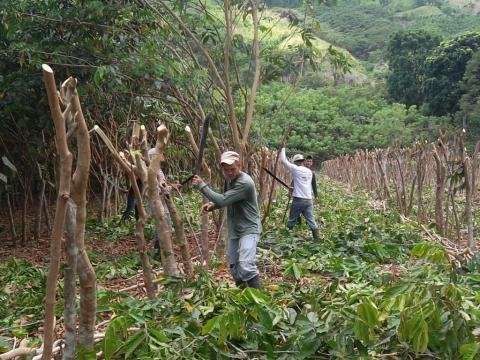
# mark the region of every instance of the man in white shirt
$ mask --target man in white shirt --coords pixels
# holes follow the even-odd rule
[[[311,170],[304,166],[305,159],[303,155],[299,154],[294,155],[292,159],[293,163],[286,158],[285,145],[283,142],[281,145],[280,159],[292,175],[293,183],[292,201],[290,209],[290,212],[287,224],[287,228],[291,230],[297,223],[301,215],[303,215],[312,232],[313,237],[315,240],[319,240],[319,229],[314,217],[312,194],[312,180],[313,174]]]

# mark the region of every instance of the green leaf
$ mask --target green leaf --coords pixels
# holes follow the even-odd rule
[[[357,311],[357,313],[360,319],[364,321],[367,325],[371,327],[375,327],[378,323],[378,310],[376,306],[371,301],[367,301],[367,302],[362,303],[358,306]]]
[[[128,359],[146,339],[146,334],[144,330],[143,329],[136,332],[129,337],[124,345],[121,350],[125,352],[125,359]]]
[[[301,271],[299,267],[298,267],[296,263],[293,263],[292,265],[292,269],[294,276],[296,280],[300,280],[301,276]]]
[[[152,326],[154,325],[151,325],[147,326],[147,332],[150,338],[156,342],[165,343],[170,341],[170,338],[166,336],[163,332],[160,331],[156,328]]]
[[[480,349],[480,343],[478,342],[472,342],[474,343],[469,343],[465,344],[460,347],[460,351],[461,359],[464,360],[474,360]]]
[[[429,340],[428,331],[428,325],[425,320],[422,319],[419,323],[418,327],[414,330],[413,334],[413,347],[416,352],[424,352],[427,348]]]
[[[218,326],[219,315],[209,320],[208,321],[202,328],[202,335],[204,335],[209,334],[212,330],[214,328]]]
[[[103,342],[103,350],[105,358],[107,360],[111,359],[115,353],[119,350],[122,345],[123,340],[127,337],[127,320],[124,316],[120,316],[113,319],[109,324],[106,330],[105,335]]]
[[[368,326],[362,321],[358,319],[356,319],[353,328],[354,333],[358,339],[359,339],[365,344],[369,343],[370,339],[370,331]]]
[[[8,183],[7,178],[7,176],[5,174],[1,173],[0,174],[0,180],[4,182],[6,184]]]
[[[102,81],[106,73],[106,67],[104,66],[99,66],[96,70],[94,76],[94,82],[98,87]]]
[[[249,287],[245,289],[244,294],[248,299],[252,301],[256,304],[264,304],[269,300],[268,296],[257,289]]]
[[[300,358],[305,358],[310,356],[313,355],[320,346],[321,345],[321,341],[316,338],[312,338],[314,339],[309,339],[301,344],[300,348],[300,352],[299,354]]]
[[[273,328],[273,324],[272,319],[269,313],[264,309],[260,307],[258,307],[257,310],[258,317],[260,322],[266,329],[270,330]]]

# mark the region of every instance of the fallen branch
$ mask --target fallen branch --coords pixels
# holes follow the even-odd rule
[[[34,355],[37,353],[37,349],[32,347],[20,347],[15,349],[14,349],[0,355],[0,360],[8,360],[13,359],[16,357],[22,357],[30,355]]]

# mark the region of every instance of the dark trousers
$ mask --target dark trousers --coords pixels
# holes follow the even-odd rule
[[[125,220],[131,216],[132,211],[134,211],[136,221],[137,219],[138,221],[138,209],[136,203],[135,195],[134,192],[133,187],[130,187],[128,192],[127,199],[127,203],[126,208],[122,215],[122,220]],[[141,180],[137,178],[136,182],[140,192],[141,192],[143,188],[143,184]]]

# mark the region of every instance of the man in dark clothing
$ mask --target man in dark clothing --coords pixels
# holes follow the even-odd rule
[[[316,178],[315,173],[312,169],[313,165],[313,158],[311,155],[307,155],[305,158],[305,160],[304,165],[311,170],[312,170],[312,189],[315,199],[318,199],[318,195]]]
[[[231,274],[237,286],[245,286],[257,288],[261,288],[258,270],[256,264],[256,249],[261,233],[261,225],[255,186],[252,178],[247,174],[241,171],[241,167],[239,154],[233,151],[226,151],[221,156],[221,167],[226,182],[224,194],[215,192],[198,176],[194,176],[192,182],[210,201],[202,206],[203,211],[210,211],[227,206],[228,239],[228,258]]]
[[[136,221],[137,219],[138,221],[138,209],[136,203],[135,195],[134,192],[133,187],[130,186],[127,197],[127,203],[125,211],[123,212],[121,220],[125,221],[126,220],[131,217],[131,214],[133,210],[134,212]],[[136,181],[140,192],[142,192],[143,186],[142,182],[138,177]]]

